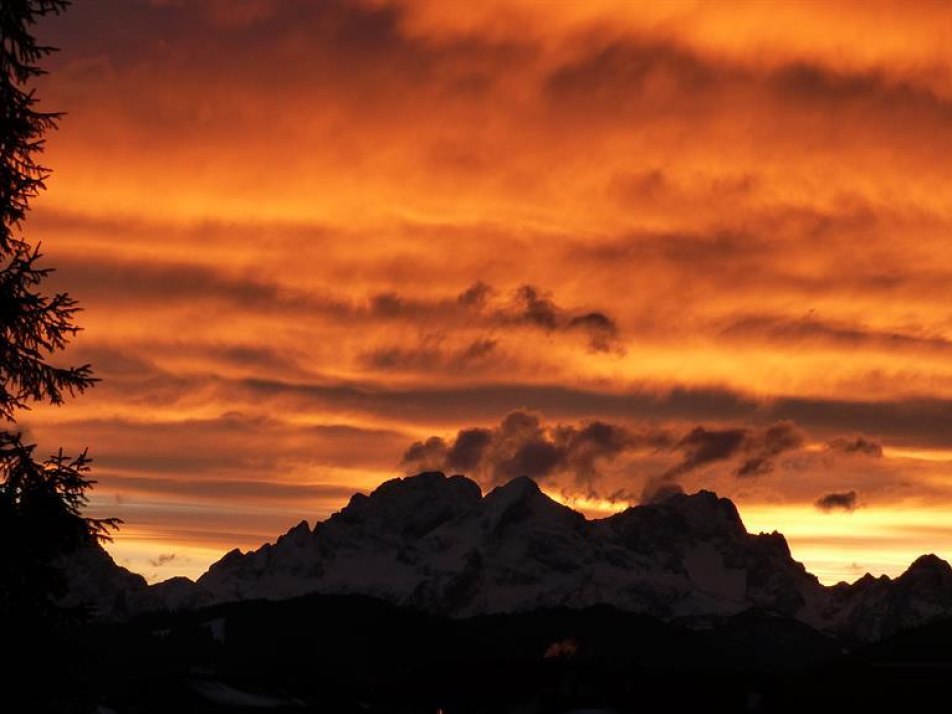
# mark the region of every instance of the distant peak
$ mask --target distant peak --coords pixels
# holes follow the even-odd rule
[[[447,477],[445,473],[441,471],[425,471],[419,473],[414,476],[408,476],[403,480],[417,480],[423,482],[439,482],[447,479]]]
[[[952,575],[952,567],[948,562],[934,554],[925,554],[917,558],[906,571],[904,575],[920,573],[935,573]]]
[[[532,494],[541,493],[541,490],[536,482],[531,478],[527,476],[519,476],[496,488],[496,490],[508,492],[516,492],[522,494]]]
[[[890,577],[884,574],[877,576],[872,575],[870,572],[866,572],[863,576],[856,580],[852,585],[868,586],[880,582],[887,583],[891,581]],[[844,580],[844,584],[847,584]]]
[[[537,483],[529,477],[521,476],[511,480],[504,484],[496,487],[486,494],[484,499],[487,504],[501,504],[505,507],[506,505],[521,502],[534,501],[538,499],[551,500],[543,494]]]
[[[630,508],[617,516],[613,517],[621,521],[638,522],[671,522],[688,533],[703,537],[729,534],[733,537],[744,535],[747,531],[733,502],[726,498],[720,498],[714,492],[702,490],[692,494],[676,493],[656,502],[646,503]]]
[[[662,507],[674,508],[678,510],[695,512],[699,514],[706,512],[723,516],[734,522],[740,523],[741,521],[739,513],[734,503],[728,498],[721,498],[714,492],[706,490],[700,490],[693,494],[674,494],[654,505]]]
[[[429,488],[438,487],[444,483],[447,479],[445,473],[438,471],[427,471],[412,475],[395,478],[384,482],[377,487],[371,494],[371,496],[383,492],[401,489],[408,489]]]
[[[294,543],[301,546],[307,543],[310,539],[312,532],[306,520],[303,520],[292,528],[284,535],[279,538],[278,542]]]
[[[194,581],[186,576],[174,576],[154,584],[168,587],[186,587],[194,585]]]
[[[495,488],[486,495],[482,501],[484,512],[497,527],[507,527],[514,523],[532,522],[537,523],[556,523],[585,521],[583,515],[560,503],[545,494],[534,480],[524,475]]]
[[[481,489],[475,481],[459,475],[448,477],[441,471],[428,471],[416,475],[391,479],[381,484],[367,496],[354,496],[346,507],[332,517],[332,521],[370,524],[382,532],[411,533],[421,535],[458,514],[477,507],[482,497]]]
[[[680,491],[676,491],[666,492],[664,498],[647,504],[645,504],[651,506],[658,505],[666,505],[674,503],[708,503],[713,504],[720,500],[716,493],[703,489],[691,494]]]
[[[455,495],[465,500],[478,499],[483,495],[477,483],[462,475],[456,475],[448,477],[442,471],[427,471],[410,476],[394,478],[383,483],[371,492],[367,500],[373,501],[386,500],[393,498],[421,497],[427,494],[444,494],[451,497]]]

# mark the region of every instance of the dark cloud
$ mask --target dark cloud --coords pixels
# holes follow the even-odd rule
[[[584,334],[591,349],[600,352],[619,351],[619,330],[614,320],[604,312],[558,307],[551,295],[527,284],[512,291],[510,297],[494,300],[500,292],[485,283],[477,282],[458,295],[421,299],[394,290],[375,294],[362,301],[343,295],[332,295],[294,288],[247,273],[179,262],[143,262],[103,259],[89,260],[75,256],[59,260],[52,287],[66,287],[96,310],[140,312],[151,309],[166,309],[174,305],[185,309],[198,305],[221,304],[245,311],[309,321],[320,319],[345,326],[397,321],[431,325],[442,335],[451,335],[460,328],[479,328],[496,333],[491,337],[478,338],[448,355],[429,339],[421,348],[383,347],[364,355],[364,363],[378,368],[455,369],[488,357],[501,341],[500,329],[527,326],[553,332]],[[237,359],[253,357],[248,350],[256,350],[259,358],[270,348],[261,345],[235,349],[232,356]],[[115,307],[115,295],[123,295],[121,306]]]
[[[569,474],[577,485],[590,486],[599,478],[602,467],[626,452],[642,450],[656,450],[670,443],[671,438],[664,430],[647,427],[640,429],[596,420],[577,425],[545,425],[537,414],[516,410],[507,415],[497,427],[462,429],[449,445],[439,436],[415,443],[405,452],[403,461],[410,469],[433,468],[464,472],[489,484],[499,483],[525,475],[542,481],[556,474]]]
[[[495,330],[510,327],[531,327],[549,332],[580,333],[587,338],[591,349],[604,352],[618,349],[619,329],[614,319],[604,312],[562,307],[556,303],[552,294],[531,285],[524,285],[515,289],[508,295],[485,283],[477,282],[455,297],[426,300],[414,299],[392,291],[371,297],[367,316],[381,319],[426,320],[430,322],[439,321],[448,333],[459,326],[479,327]],[[470,352],[487,351],[493,348],[499,339],[480,339]],[[359,307],[352,310],[355,318],[361,317]],[[340,304],[332,303],[335,308]]]
[[[940,449],[952,447],[952,434],[946,426],[952,419],[952,400],[937,398],[909,398],[854,401],[838,399],[776,397],[768,400],[725,388],[674,388],[661,391],[650,385],[623,390],[572,387],[558,384],[531,384],[516,382],[443,386],[424,385],[400,387],[373,380],[343,380],[323,375],[311,375],[306,378],[231,378],[216,374],[179,375],[157,370],[135,383],[111,378],[97,387],[96,394],[141,410],[176,406],[199,392],[217,401],[224,400],[279,412],[283,410],[323,410],[415,424],[458,423],[463,404],[467,418],[484,424],[511,410],[513,403],[556,420],[577,421],[595,417],[602,420],[746,424],[762,428],[785,420],[799,425],[819,440],[838,440],[845,433],[877,434],[880,440],[895,446]]]
[[[663,473],[649,478],[645,485],[640,499],[642,503],[650,503],[662,500],[671,494],[684,491],[677,479],[696,469],[714,462],[726,460],[735,456],[741,451],[749,432],[745,429],[710,430],[699,425],[675,443],[674,450],[681,452],[683,458],[680,462]]]
[[[482,460],[484,452],[491,445],[493,438],[493,433],[492,429],[476,428],[460,430],[446,456],[446,462],[451,471],[463,473],[474,473]]]
[[[481,281],[478,281],[458,295],[457,300],[458,303],[468,308],[480,309],[484,307],[489,299],[496,293],[492,287]]]
[[[394,292],[389,292],[373,296],[370,301],[371,309],[371,314],[388,318],[398,317],[404,310],[404,301],[398,293]]]
[[[797,449],[803,445],[805,438],[801,430],[789,422],[781,422],[762,429],[739,428],[711,430],[698,426],[678,442],[675,448],[683,454],[683,460],[661,478],[666,481],[714,462],[742,457],[743,461],[734,471],[735,475],[743,477],[764,474],[773,469],[773,459],[786,451]]]
[[[619,119],[639,125],[665,118],[676,120],[693,115],[712,117],[737,109],[728,99],[768,106],[778,113],[787,110],[785,119],[794,125],[803,116],[829,116],[841,121],[852,115],[861,134],[867,136],[871,125],[883,130],[898,129],[901,135],[892,137],[893,142],[914,145],[919,137],[902,125],[903,117],[912,125],[924,126],[930,134],[942,133],[952,111],[951,103],[927,85],[917,81],[926,75],[909,74],[901,78],[882,70],[853,70],[800,60],[787,61],[767,68],[762,65],[745,65],[702,54],[675,42],[657,41],[649,37],[586,43],[582,51],[550,70],[543,82],[543,94],[552,112],[569,116],[581,114],[589,121],[613,126]]]
[[[635,500],[631,485],[642,483],[641,501],[648,502],[681,491],[680,478],[716,463],[730,464],[725,472],[741,478],[768,474],[781,454],[801,449],[805,442],[805,435],[799,427],[789,422],[779,422],[763,428],[741,427],[717,429],[699,426],[684,432],[675,427],[590,420],[577,424],[545,424],[538,414],[522,410],[508,414],[497,427],[461,429],[453,440],[436,436],[414,443],[404,452],[403,463],[408,471],[431,469],[465,473],[489,485],[525,475],[541,481],[557,479],[562,486],[611,500]],[[674,465],[645,479],[645,471],[674,458],[678,459]]]
[[[483,360],[495,351],[498,344],[498,340],[488,338],[475,340],[468,345],[457,357],[457,361],[465,365],[469,365],[473,362]]]
[[[750,428],[710,429],[700,426],[696,427],[674,444],[673,450],[682,453],[681,461],[663,473],[648,480],[641,497],[643,502],[650,502],[658,498],[658,494],[663,494],[679,488],[678,479],[691,472],[717,462],[735,461],[732,474],[742,478],[767,474],[773,470],[776,458],[785,452],[799,449],[805,442],[805,435],[797,426],[789,422],[779,422],[762,429]]]
[[[203,346],[189,345],[175,345],[171,348],[179,354],[192,352],[216,362],[221,362],[238,367],[247,367],[264,372],[288,374],[300,374],[304,373],[297,361],[286,349],[282,350],[264,345],[238,344],[212,344]],[[158,346],[158,351],[165,351],[170,346]]]
[[[773,470],[773,463],[765,457],[758,456],[747,460],[735,471],[736,475],[742,477],[763,475]]]
[[[103,346],[92,346],[84,345],[74,349],[71,353],[74,357],[76,362],[94,364],[97,376],[115,379],[145,378],[155,375],[159,370],[151,360],[139,354],[134,350]]]
[[[544,81],[545,96],[557,111],[582,112],[604,118],[620,112],[627,116],[635,114],[637,109],[647,110],[654,108],[647,102],[652,93],[647,91],[649,83],[669,89],[661,99],[671,100],[679,97],[695,95],[725,80],[725,70],[707,65],[693,54],[674,46],[658,43],[646,44],[630,41],[607,44],[588,49],[584,54],[554,69]]]
[[[408,447],[403,455],[402,461],[406,464],[413,464],[418,470],[438,470],[446,459],[447,447],[445,440],[440,437],[433,436],[423,441],[415,442]]]
[[[642,500],[649,501],[680,489],[679,478],[717,462],[731,463],[730,473],[738,477],[748,477],[770,473],[778,456],[802,448],[806,438],[801,429],[789,422],[780,422],[764,428],[742,428],[714,429],[698,426],[680,435],[671,427],[611,423],[603,420],[592,420],[578,424],[545,424],[537,414],[524,411],[510,412],[497,427],[460,430],[453,441],[435,437],[414,444],[405,452],[403,461],[409,470],[432,468],[464,472],[487,483],[499,483],[524,474],[543,481],[557,475],[569,478],[574,487],[586,489],[590,494],[618,496],[623,492],[630,496],[630,489],[603,486],[598,482],[623,456],[627,464],[647,458],[644,464],[679,455],[680,460],[664,472],[649,478],[643,488]],[[643,466],[623,478],[629,480],[644,472]]]
[[[782,453],[801,448],[805,442],[806,436],[797,426],[790,422],[780,422],[760,431],[756,431],[748,434],[744,447],[745,453],[750,455],[744,463],[736,470],[735,474],[742,477],[759,475],[767,473],[773,469],[773,460]]]
[[[597,352],[607,352],[621,349],[616,341],[619,331],[615,321],[603,313],[599,312],[590,312],[570,319],[567,326],[569,330],[581,330],[588,334],[590,348]]]
[[[852,325],[841,322],[824,321],[810,314],[799,319],[782,316],[747,316],[736,319],[721,331],[725,337],[763,339],[783,343],[821,342],[849,348],[867,347],[894,350],[900,349],[948,351],[952,346],[952,341],[937,335],[908,334],[897,331],[872,330],[862,325]]]
[[[325,409],[335,412],[399,420],[412,424],[452,423],[458,421],[463,405],[467,416],[475,421],[488,422],[509,411],[513,404],[522,404],[528,410],[544,413],[555,419],[578,420],[594,414],[606,419],[713,421],[723,419],[756,421],[764,407],[756,398],[722,389],[674,389],[663,392],[648,389],[614,392],[546,384],[537,385],[514,382],[474,385],[396,387],[373,380],[350,381],[323,377],[299,381],[275,378],[249,378],[233,379],[215,375],[176,375],[159,372],[148,384],[148,393],[140,389],[131,390],[114,382],[105,382],[96,389],[113,399],[126,400],[137,407],[174,406],[191,393],[204,388],[216,399],[227,398],[273,410],[291,409],[298,410]]]
[[[660,503],[676,495],[684,494],[684,488],[679,484],[675,482],[663,482],[651,481],[645,488],[640,499],[640,503],[647,504]]]
[[[408,441],[408,436],[401,432],[339,424],[309,425],[241,413],[226,413],[216,418],[147,420],[117,419],[80,419],[51,425],[33,424],[41,449],[52,451],[59,443],[69,450],[88,446],[94,459],[97,473],[125,474],[129,477],[167,478],[174,491],[212,494],[217,490],[237,496],[265,493],[274,481],[274,494],[282,494],[282,482],[301,493],[308,492],[310,485],[289,483],[302,468],[327,467],[378,470],[392,467],[393,458]],[[117,485],[122,478],[102,477],[101,487]],[[140,481],[139,486],[157,489],[161,485]],[[255,474],[268,474],[268,478],[256,479]]]
[[[152,476],[132,476],[110,471],[104,473],[100,479],[100,488],[119,491],[123,496],[123,501],[128,500],[131,494],[146,494],[187,499],[191,502],[213,502],[228,498],[234,504],[248,501],[256,503],[315,503],[323,501],[345,501],[355,490],[353,486],[334,484],[278,481],[274,479],[228,479],[209,477],[196,470],[191,472],[188,478],[167,474]]]
[[[617,326],[614,321],[603,313],[599,312],[591,312],[569,319],[568,328],[581,328],[594,330],[604,332],[613,335],[617,332]]]
[[[916,446],[931,448],[952,448],[952,434],[947,425],[952,422],[952,400],[940,398],[913,397],[890,400],[847,400],[795,398],[778,399],[770,404],[769,411],[778,416],[809,427],[812,434],[826,429],[832,431],[831,437],[837,437],[836,432],[859,432],[876,434],[891,445]]]
[[[493,467],[496,483],[502,483],[522,475],[526,475],[540,480],[548,477],[557,467],[561,465],[566,456],[565,452],[560,446],[543,438],[528,440],[518,445],[514,452],[498,460]]]
[[[227,3],[227,12],[195,9],[224,6],[221,2],[173,3],[134,3],[123,0],[99,0],[78,6],[63,19],[49,23],[49,41],[86,57],[106,56],[121,76],[152,71],[156,50],[167,50],[163,66],[181,80],[193,75],[198,86],[228,99],[242,80],[262,91],[318,89],[338,102],[371,108],[369,119],[390,119],[383,107],[395,111],[432,96],[467,97],[473,105],[492,95],[499,80],[543,54],[545,43],[524,32],[501,39],[497,23],[491,32],[468,31],[464,38],[435,38],[405,29],[414,25],[404,9],[384,4],[336,1],[267,3],[268,11],[248,13],[250,3]],[[533,86],[557,121],[579,113],[595,119],[625,123],[671,115],[703,116],[717,110],[737,111],[729,99],[748,98],[810,116],[841,113],[858,106],[882,121],[904,117],[937,123],[948,118],[948,104],[941,92],[929,89],[928,73],[911,62],[905,71],[894,63],[877,70],[836,68],[795,58],[782,62],[730,62],[721,53],[703,54],[667,37],[613,32],[589,34],[570,56],[553,52],[557,65],[543,67],[541,87]],[[272,67],[283,67],[282,82],[274,87]],[[61,73],[67,60],[54,56],[52,66]],[[340,75],[339,66],[349,67],[345,82]],[[168,52],[164,43],[175,41],[175,53]],[[213,118],[226,119],[226,105]],[[194,113],[182,111],[183,116],[197,123]]]
[[[738,219],[719,215],[699,217],[699,222],[683,227],[658,230],[634,230],[599,241],[580,241],[565,250],[567,258],[603,272],[617,291],[633,281],[678,292],[677,315],[682,316],[686,305],[706,306],[711,302],[712,292],[729,283],[732,293],[790,293],[807,315],[748,314],[753,301],[737,301],[737,315],[712,321],[708,328],[719,336],[749,340],[769,340],[781,343],[806,339],[829,342],[841,346],[878,346],[910,349],[919,344],[928,348],[944,349],[945,338],[933,323],[915,327],[905,325],[892,330],[862,326],[833,312],[825,320],[807,310],[823,295],[847,297],[873,292],[906,299],[913,295],[928,299],[940,294],[947,279],[942,270],[920,265],[894,269],[874,260],[851,265],[851,270],[836,272],[860,240],[880,241],[887,232],[902,231],[905,224],[882,206],[871,207],[862,202],[825,207],[786,205],[765,208],[759,205],[738,213]],[[692,186],[669,198],[672,211],[688,200],[718,206],[729,200],[722,187]],[[823,241],[827,248],[822,256],[809,252],[804,236]],[[804,262],[821,266],[814,273],[800,269]],[[612,269],[622,263],[626,268],[623,278]],[[647,309],[659,310],[658,300],[652,300]]]
[[[74,257],[57,259],[56,281],[68,281],[71,291],[95,302],[114,300],[117,293],[131,303],[155,302],[168,303],[192,303],[198,299],[226,301],[237,306],[273,310],[285,304],[295,304],[302,296],[286,294],[279,285],[241,276],[229,275],[223,271],[189,263],[162,263],[108,260],[100,258],[89,260]]]
[[[287,378],[305,379],[313,375],[306,352],[292,348],[281,348],[255,343],[211,340],[206,342],[195,340],[157,339],[153,341],[144,341],[125,348],[88,349],[81,345],[75,354],[84,361],[92,363],[97,374],[106,379],[129,377],[147,378],[164,372],[159,365],[168,360],[192,359],[197,363],[216,370],[242,374],[280,374]],[[243,336],[236,336],[234,340],[241,340]]]
[[[621,351],[618,341],[619,330],[615,321],[604,312],[561,308],[554,300],[552,295],[532,285],[527,284],[522,286],[515,291],[510,305],[495,312],[495,321],[500,324],[523,324],[533,326],[551,332],[559,331],[570,332],[578,331],[586,335],[591,349],[598,352]]]
[[[359,413],[431,424],[436,420],[449,424],[459,419],[460,405],[465,404],[467,416],[476,421],[489,421],[519,404],[529,411],[543,413],[552,419],[579,420],[596,415],[602,419],[745,423],[765,427],[784,420],[801,426],[817,438],[833,439],[850,432],[875,433],[891,444],[929,448],[952,447],[952,435],[946,425],[952,421],[952,400],[921,398],[852,401],[832,399],[779,397],[765,400],[741,392],[719,388],[677,388],[661,391],[649,386],[621,391],[577,388],[553,384],[497,383],[471,386],[394,388],[373,381],[304,383],[277,380],[247,379],[239,380],[218,380],[220,388],[234,395],[242,393],[254,401],[267,400],[307,407],[328,407]],[[189,380],[175,380],[175,390],[195,388]]]
[[[152,559],[148,561],[153,567],[159,567],[167,564],[177,559],[176,553],[163,553]]]
[[[840,437],[827,442],[827,449],[831,451],[836,451],[848,454],[856,454],[879,458],[883,456],[883,451],[882,446],[879,442],[868,439],[863,436],[857,436],[853,438]]]
[[[562,320],[561,311],[548,296],[541,294],[539,290],[529,284],[518,289],[515,296],[516,306],[514,313],[515,319],[549,330],[554,330]]]
[[[398,78],[414,76],[423,88],[435,85],[449,89],[466,82],[470,92],[475,91],[472,76],[481,69],[487,83],[498,74],[490,71],[506,58],[513,60],[518,48],[475,37],[468,43],[430,43],[407,35],[401,31],[401,14],[397,8],[334,0],[316,3],[292,1],[273,5],[271,11],[254,15],[254,21],[222,23],[223,19],[243,16],[228,2],[226,11],[201,11],[225,3],[143,3],[120,0],[97,0],[89,13],[78,7],[62,21],[50,23],[49,38],[54,44],[72,49],[72,56],[107,56],[120,78],[137,71],[153,73],[156,45],[174,39],[176,52],[167,54],[162,65],[166,77],[180,77],[185,91],[196,82],[228,105],[241,81],[269,94],[289,88],[332,91],[339,101],[374,107],[401,105],[402,84],[396,87]],[[193,115],[183,110],[175,123],[199,123]],[[282,81],[275,86],[273,67],[283,67]],[[338,70],[343,64],[348,67],[347,81],[343,81]],[[220,107],[214,118],[225,122],[225,107]],[[285,109],[293,114],[296,105]]]
[[[556,434],[572,456],[570,463],[573,470],[586,481],[592,481],[598,474],[599,462],[610,461],[627,451],[636,451],[640,450],[657,451],[670,447],[673,436],[664,428],[646,427],[636,430],[628,426],[615,424],[600,420],[594,420],[583,424],[580,428],[566,427],[556,427]]]
[[[853,72],[825,67],[804,62],[795,62],[780,67],[767,75],[768,86],[782,100],[790,100],[795,103],[807,102],[830,109],[858,104],[874,109],[883,117],[900,116],[897,107],[902,106],[911,115],[923,120],[928,118],[946,120],[952,115],[952,107],[947,101],[928,88],[919,86],[907,80],[898,80],[889,76],[883,71],[869,71]]]
[[[557,304],[552,294],[532,285],[523,285],[506,294],[483,282],[476,282],[453,299],[443,298],[432,300],[412,299],[395,292],[371,296],[367,316],[380,319],[390,319],[440,321],[448,332],[461,326],[480,327],[497,331],[501,328],[524,327],[539,329],[551,333],[579,333],[586,336],[590,349],[600,352],[621,351],[619,336],[620,331],[616,321],[605,312],[563,307]],[[371,363],[387,367],[390,362],[413,364],[413,356],[402,348],[395,348],[371,357]],[[500,340],[484,338],[473,343],[464,351],[463,358],[484,356],[494,348]],[[453,364],[455,360],[442,358],[433,350],[421,360],[421,366],[435,367],[443,363]],[[359,309],[354,309],[354,317],[360,317]],[[393,352],[393,360],[388,359],[388,352]]]
[[[725,270],[738,263],[745,265],[764,262],[781,248],[764,237],[761,230],[751,230],[749,226],[742,230],[721,228],[693,231],[633,231],[619,237],[593,244],[582,243],[574,247],[570,254],[571,259],[592,261],[597,265],[622,261],[636,269],[647,266],[653,270],[668,264],[685,264],[699,267],[702,272]]]
[[[482,338],[474,340],[459,348],[448,348],[440,344],[441,340],[424,340],[421,346],[414,348],[391,347],[374,350],[364,355],[363,360],[365,364],[376,369],[394,371],[430,371],[437,370],[453,372],[462,370],[497,369],[500,363],[493,359],[499,342],[495,339]]]
[[[747,437],[748,433],[745,429],[709,430],[699,426],[694,429],[679,442],[677,448],[684,453],[684,459],[678,468],[680,474],[715,461],[724,460],[733,456],[739,452]]]
[[[835,492],[824,495],[815,502],[815,506],[821,511],[828,512],[835,510],[853,511],[857,506],[857,492],[852,490],[847,492]]]

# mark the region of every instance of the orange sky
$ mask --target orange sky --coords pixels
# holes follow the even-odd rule
[[[952,9],[941,3],[674,3],[399,0],[86,0],[40,28],[41,39],[61,47],[39,89],[46,107],[68,112],[45,157],[55,173],[26,225],[28,238],[42,240],[59,289],[69,290],[86,309],[70,359],[93,362],[103,384],[62,409],[36,408],[24,423],[43,449],[90,447],[98,468],[93,510],[127,520],[111,550],[121,562],[153,579],[198,573],[230,547],[254,547],[299,521],[324,519],[354,492],[418,468],[463,466],[487,488],[520,470],[538,478],[548,492],[596,514],[637,502],[660,488],[710,488],[736,500],[750,530],[783,530],[796,556],[826,581],[901,570],[920,552],[952,552],[952,336],[952,78]]]

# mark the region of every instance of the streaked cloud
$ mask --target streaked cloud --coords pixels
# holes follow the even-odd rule
[[[827,512],[837,510],[841,510],[849,512],[854,510],[857,506],[857,495],[856,491],[849,491],[847,492],[835,492],[829,493],[821,497],[817,500],[815,505],[819,510]]]

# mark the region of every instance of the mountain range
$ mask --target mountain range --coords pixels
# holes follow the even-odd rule
[[[702,628],[714,620],[753,610],[779,615],[842,638],[868,642],[952,615],[952,566],[934,555],[922,555],[898,578],[866,576],[854,582],[825,586],[793,558],[784,537],[778,533],[749,534],[732,502],[709,491],[672,495],[658,502],[635,506],[606,518],[591,520],[546,496],[530,478],[518,478],[483,495],[477,483],[461,475],[427,472],[385,482],[368,495],[356,493],[345,508],[311,528],[303,521],[272,543],[250,552],[230,551],[195,582],[182,577],[152,585],[114,564],[102,548],[93,547],[69,564],[74,599],[93,602],[105,617],[116,619],[147,611],[188,610],[214,604],[253,600],[283,600],[314,593],[367,595],[397,605],[453,618],[557,608],[579,609],[602,605]]]

